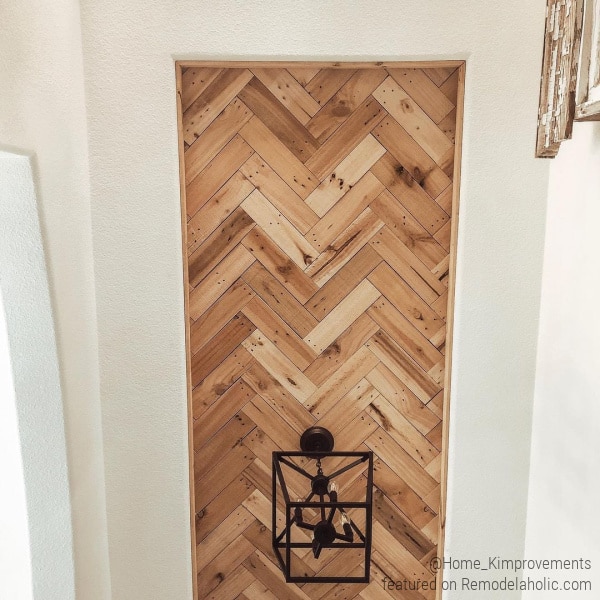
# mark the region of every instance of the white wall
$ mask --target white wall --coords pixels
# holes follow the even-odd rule
[[[23,464],[19,434],[17,408],[10,356],[8,334],[1,287],[0,289],[0,495],[3,499],[3,505],[0,514],[0,598],[9,598],[13,600],[32,600],[32,577],[30,543],[28,527]]]
[[[36,585],[49,586],[37,598],[66,600],[73,597],[76,584],[80,599],[97,600],[109,598],[109,585],[102,445],[98,378],[96,321],[94,293],[86,128],[79,5],[78,0],[54,0],[50,2],[11,1],[2,3],[0,13],[0,148],[17,149],[32,155],[49,283],[63,398],[53,398],[51,385],[39,388],[36,416],[45,427],[43,439],[61,441],[66,429],[74,539],[72,543],[66,480],[31,479],[32,493],[41,500],[44,493],[63,500],[47,518],[68,519],[54,540],[42,521],[36,523],[39,534],[47,538],[46,568],[52,568],[52,577],[42,570],[34,572]],[[22,303],[19,328],[26,328],[39,314],[47,318],[41,299],[37,305],[33,298],[31,306]],[[66,473],[65,455],[41,443],[35,447],[39,460],[56,461]],[[21,210],[23,222],[30,214],[11,199],[5,199],[19,225],[17,210]],[[75,584],[73,579],[72,559],[58,568],[59,558],[74,553],[75,559]],[[31,345],[29,359],[34,361],[47,350]],[[24,276],[34,277],[33,266],[22,266]],[[16,373],[15,378],[32,379],[30,371]],[[21,435],[37,430],[26,423]],[[29,239],[23,234],[23,240],[13,242],[25,246]]]
[[[562,143],[558,156],[551,165],[538,351],[526,552],[531,557],[573,558],[591,559],[594,570],[574,572],[574,579],[592,579],[596,591],[600,582],[600,521],[597,508],[600,504],[600,454],[598,447],[600,420],[600,396],[597,377],[600,366],[600,313],[598,309],[600,294],[600,269],[598,265],[598,225],[600,218],[600,123],[575,123],[573,140]],[[560,598],[597,598],[597,591],[587,594],[562,592]],[[557,579],[570,578],[573,573],[554,573]],[[523,596],[528,599],[538,597],[532,594]]]
[[[141,598],[177,600],[191,597],[185,369],[174,69],[173,58],[352,59],[468,58],[468,68],[454,357],[447,551],[453,557],[520,556],[524,549],[531,421],[548,162],[533,159],[545,0],[482,3],[472,0],[428,2],[303,0],[254,1],[84,0],[82,14],[90,154],[90,165],[110,561],[114,600]],[[451,599],[473,597],[472,592],[448,595]]]
[[[63,411],[53,322],[30,157],[0,151],[0,285],[2,289],[2,320],[6,325],[6,335],[2,341],[10,354],[8,381],[1,383],[8,393],[1,398],[2,412],[7,419],[1,426],[2,464],[0,498],[9,505],[2,507],[2,534],[0,538],[0,557],[7,557],[8,562],[2,561],[2,570],[8,570],[7,577],[0,577],[0,598],[8,600],[74,600],[72,535]]]

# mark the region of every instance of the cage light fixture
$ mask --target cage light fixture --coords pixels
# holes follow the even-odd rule
[[[273,451],[272,480],[272,546],[287,583],[369,583],[372,528],[373,452],[334,452],[334,437],[326,428],[316,426],[305,430],[300,439],[300,451]],[[309,550],[315,559],[325,565],[331,561],[332,554],[360,548],[365,569],[352,576],[341,575],[318,569],[315,575],[309,576],[296,561]],[[284,520],[278,515],[278,504],[285,507]],[[343,487],[344,493],[340,489],[342,481],[348,482]],[[348,498],[350,490],[352,499]]]

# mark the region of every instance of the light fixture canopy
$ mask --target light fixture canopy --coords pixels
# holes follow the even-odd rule
[[[316,426],[305,430],[300,439],[300,451],[273,451],[272,490],[272,548],[288,583],[369,583],[372,527],[373,453],[334,451],[334,438],[330,431],[322,427]],[[311,551],[315,559],[326,565],[331,561],[331,554],[350,549],[362,549],[364,567],[359,574],[337,576],[324,568],[322,575],[319,568],[315,574],[308,573],[300,557]],[[284,520],[280,515],[278,507],[284,510]],[[291,501],[291,490],[297,500]]]

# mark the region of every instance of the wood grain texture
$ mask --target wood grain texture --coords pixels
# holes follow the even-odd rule
[[[461,62],[396,64],[277,63],[182,63],[180,98],[185,241],[191,399],[191,429],[198,598],[391,599],[375,578],[377,572],[409,577],[426,576],[426,561],[437,553],[444,523],[445,445],[449,353],[446,322],[453,293],[453,263],[450,259],[456,239],[455,135],[460,139]],[[317,423],[332,430],[338,450],[374,450],[375,462],[373,577],[371,584],[286,585],[270,547],[270,452],[296,449],[301,431]],[[357,556],[338,554],[320,562],[304,549],[293,554],[306,574],[355,574],[361,565]],[[361,472],[339,476],[345,497],[352,498],[365,483]],[[290,489],[301,491],[306,481],[297,473],[290,478]]]

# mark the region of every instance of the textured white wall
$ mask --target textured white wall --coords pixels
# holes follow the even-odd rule
[[[109,582],[98,371],[98,364],[91,235],[86,123],[79,4],[78,0],[54,0],[50,2],[11,1],[2,3],[0,14],[0,147],[17,148],[33,156],[34,175],[49,281],[63,398],[52,398],[53,386],[39,387],[34,416],[45,426],[44,435],[38,441],[36,458],[57,461],[66,469],[64,449],[44,444],[46,437],[59,443],[66,428],[74,539],[72,543],[69,521],[55,538],[47,537],[47,564],[53,568],[52,576],[45,581],[46,571],[34,571],[36,583],[44,587],[39,598],[65,600],[73,597],[72,559],[59,567],[59,558],[71,554],[74,546],[76,586],[80,597],[86,600],[103,600],[109,597]],[[63,501],[68,502],[66,481],[58,477],[50,481],[43,478],[30,480],[33,495],[42,502],[44,494],[55,499],[60,487]],[[39,314],[48,319],[42,295],[39,303],[21,304],[21,326],[25,329]],[[23,224],[33,217],[35,206],[20,206],[7,199],[18,227],[18,210],[22,210]],[[54,506],[48,517],[49,523],[55,518],[70,519],[68,504]],[[23,274],[31,277],[36,286],[34,266],[22,264]],[[47,350],[30,345],[30,360]],[[49,535],[53,531],[37,521],[40,535]],[[35,423],[27,422],[22,425],[24,434],[35,429]],[[27,236],[23,234],[19,244],[26,248]],[[19,377],[31,377],[31,372],[24,372]]]
[[[0,513],[0,598],[9,598],[13,600],[32,600],[32,577],[30,543],[27,515],[24,474],[18,423],[17,405],[10,357],[8,331],[1,287],[0,288],[0,496],[3,500],[2,509]],[[0,174],[6,169],[6,161],[0,152]]]
[[[600,270],[598,266],[598,226],[600,216],[600,123],[576,123],[573,140],[561,144],[560,153],[551,165],[536,382],[526,552],[531,557],[591,559],[593,570],[552,574],[558,578],[593,579],[595,591],[590,594],[561,592],[560,598],[596,598],[600,579],[600,521],[597,508],[600,504],[600,454],[598,450],[600,419],[600,399],[597,377],[600,366],[600,314],[597,307],[600,294]],[[532,600],[538,596],[531,594],[523,597]]]
[[[429,2],[302,0],[255,1],[83,0],[82,14],[90,152],[90,164],[110,559],[114,600],[138,598],[177,600],[192,597],[189,544],[186,400],[174,66],[173,58],[395,60],[417,58],[468,58],[468,64],[453,376],[447,552],[454,557],[519,556],[523,553],[544,217],[548,162],[533,159],[545,0],[486,3],[465,0]],[[452,593],[451,599],[473,597],[472,593]]]
[[[30,157],[0,151],[0,282],[8,343],[11,367],[10,379],[4,384],[10,388],[0,401],[7,404],[6,416],[10,420],[3,422],[1,447],[3,464],[12,458],[12,469],[2,470],[0,498],[9,503],[2,508],[2,522],[8,522],[0,538],[0,557],[7,556],[8,562],[2,561],[2,570],[9,569],[8,578],[0,577],[0,598],[8,600],[74,600],[72,535],[62,400],[52,314]],[[15,458],[21,462],[20,482],[16,480]],[[11,426],[19,426],[16,438]]]

